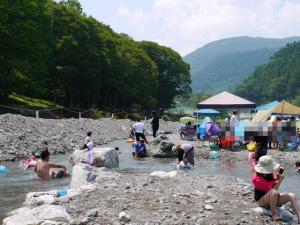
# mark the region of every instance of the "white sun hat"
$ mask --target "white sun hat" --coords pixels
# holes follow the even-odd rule
[[[254,168],[257,173],[266,174],[270,174],[279,169],[280,166],[281,165],[273,161],[272,157],[270,156],[265,155],[265,156],[260,157],[258,163]]]

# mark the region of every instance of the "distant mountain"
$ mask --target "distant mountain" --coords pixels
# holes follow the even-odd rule
[[[253,74],[248,77],[244,82],[237,86],[235,93],[250,100],[254,101],[257,103],[264,103],[276,100],[280,101],[284,99],[288,100],[297,105],[300,106],[300,42],[289,44],[283,48],[272,57],[267,64],[257,67]]]
[[[206,92],[218,92],[226,90],[229,91],[233,90],[236,86],[254,72],[255,68],[259,65],[265,64],[273,54],[288,43],[299,41],[300,37],[294,37],[279,39],[263,38],[241,37],[234,37],[232,38],[228,38],[212,42],[198,49],[184,57],[185,61],[190,64],[191,68],[192,86],[193,92],[197,93]]]

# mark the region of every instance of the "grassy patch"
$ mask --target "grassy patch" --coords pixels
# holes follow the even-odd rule
[[[55,104],[55,103],[46,100],[40,99],[32,98],[14,93],[13,93],[9,95],[9,99],[17,103],[18,104],[24,105],[29,107],[44,108],[63,108],[63,106]]]

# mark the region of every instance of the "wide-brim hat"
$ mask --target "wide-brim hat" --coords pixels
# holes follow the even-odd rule
[[[258,163],[254,168],[257,173],[266,174],[270,174],[279,169],[280,165],[279,163],[273,161],[272,157],[270,156],[262,156],[261,158],[260,156]]]

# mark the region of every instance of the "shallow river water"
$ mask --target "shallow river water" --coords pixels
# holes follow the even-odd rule
[[[46,181],[42,181],[37,178],[35,173],[31,170],[27,170],[25,171],[18,167],[18,163],[7,162],[3,164],[9,169],[9,172],[5,174],[0,174],[0,223],[6,215],[6,213],[21,206],[25,199],[25,197],[28,192],[41,191],[45,191],[62,188],[68,186],[70,182],[70,178]],[[107,145],[112,147],[119,146],[121,153],[119,156],[120,163],[117,171],[124,172],[145,172],[150,173],[154,171],[171,171],[176,169],[175,159],[160,159],[150,158],[138,160],[133,160],[130,154],[131,150],[128,144],[124,140],[120,140]],[[196,162],[195,168],[188,173],[192,176],[197,175],[225,175],[237,177],[243,179],[245,182],[250,184],[250,173],[246,161],[231,163],[225,163],[219,160],[202,160],[200,164]],[[280,190],[283,191],[295,192],[300,200],[300,190],[299,186],[300,180],[300,174],[296,173],[294,168],[285,168],[286,176],[281,186]],[[51,161],[58,163],[66,164],[70,170],[71,166],[68,161],[70,154],[65,154],[63,155],[56,155],[51,157]]]

